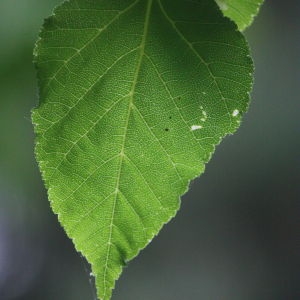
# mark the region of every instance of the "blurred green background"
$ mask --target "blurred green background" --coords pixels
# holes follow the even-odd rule
[[[246,31],[255,60],[256,72],[252,106],[235,136],[227,137],[217,149],[203,176],[194,181],[188,194],[183,197],[182,207],[176,218],[163,228],[160,234],[125,270],[116,287],[113,300],[183,300],[187,299],[216,300],[300,300],[300,187],[299,125],[300,63],[300,1],[267,0],[253,26]],[[0,0],[0,230],[0,300],[91,300],[95,298],[87,264],[73,248],[72,244],[58,224],[56,217],[52,214],[33,154],[33,131],[30,119],[30,111],[38,102],[35,72],[32,62],[32,49],[44,17],[48,16],[59,0]]]

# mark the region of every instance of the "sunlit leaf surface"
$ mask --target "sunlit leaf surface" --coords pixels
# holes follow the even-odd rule
[[[243,30],[251,24],[254,18],[257,14],[261,5],[263,2],[263,0],[215,0],[219,6],[225,16],[226,16],[233,20],[241,31]]]

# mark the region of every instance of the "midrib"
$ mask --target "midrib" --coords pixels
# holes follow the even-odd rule
[[[103,285],[104,291],[104,299],[105,297],[107,288],[106,285],[106,277],[110,252],[112,245],[111,241],[112,239],[113,226],[115,210],[117,200],[117,196],[119,192],[120,179],[124,158],[125,153],[124,152],[127,133],[129,121],[131,113],[133,106],[135,89],[137,84],[138,78],[140,71],[145,50],[145,47],[148,31],[152,5],[154,0],[148,0],[147,5],[145,16],[145,21],[144,26],[143,35],[140,46],[140,51],[131,89],[129,93],[129,100],[126,120],[123,138],[121,151],[119,156],[120,158],[117,177],[115,190],[115,194],[110,225],[110,229],[108,242],[107,253],[105,264],[104,276],[103,280],[104,286]]]

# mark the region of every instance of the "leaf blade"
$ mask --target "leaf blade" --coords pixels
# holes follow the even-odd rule
[[[227,19],[223,18],[212,1],[193,1],[188,4],[183,1],[81,1],[65,2],[46,23],[36,50],[40,92],[40,106],[32,113],[37,137],[36,153],[53,209],[78,251],[82,252],[91,264],[95,275],[99,299],[110,299],[115,280],[119,277],[124,264],[138,254],[159,231],[162,226],[174,216],[179,207],[181,195],[186,192],[189,181],[200,175],[221,137],[236,130],[239,124],[240,116],[247,108],[252,80],[252,64],[244,38]],[[96,28],[89,20],[99,20]],[[244,78],[237,80],[236,73]]]
[[[228,17],[236,23],[239,29],[239,30],[243,31],[245,29],[252,23],[254,18],[258,13],[261,5],[262,5],[263,1],[264,0],[216,0],[217,5],[218,4],[224,15]]]

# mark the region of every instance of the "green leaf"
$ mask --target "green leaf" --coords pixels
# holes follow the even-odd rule
[[[236,23],[240,31],[241,30],[242,31],[251,24],[254,18],[258,13],[260,7],[263,2],[263,0],[215,0],[219,6],[222,11],[224,15],[228,17]]]
[[[99,299],[108,300],[124,265],[138,254],[176,213],[180,205],[180,196],[186,192],[190,181],[201,174],[215,147],[226,134],[234,132],[239,125],[241,117],[248,107],[253,68],[247,45],[243,36],[229,19],[224,18],[213,0],[70,0],[56,9],[54,15],[46,20],[35,50],[35,61],[38,72],[40,95],[39,107],[34,110],[32,116],[36,134],[36,154],[53,210],[75,246],[91,262]]]

